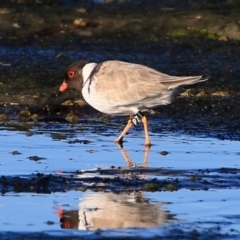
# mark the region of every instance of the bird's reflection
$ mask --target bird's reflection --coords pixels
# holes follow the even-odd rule
[[[161,202],[157,203],[156,202],[152,203],[146,198],[144,196],[142,192],[123,193],[103,192],[96,192],[92,193],[85,193],[85,196],[80,201],[79,206],[79,210],[66,211],[62,209],[58,209],[58,214],[60,221],[61,228],[71,228],[88,230],[106,228],[119,228],[148,227],[156,227],[164,224],[167,220],[171,218],[170,214],[163,210]]]
[[[116,144],[120,150],[124,158],[127,163],[128,167],[134,167],[135,165],[134,163],[129,156],[126,149],[123,146],[123,144],[120,144],[116,143]],[[144,154],[142,166],[145,167],[147,167],[148,159],[149,158],[150,146],[144,146]]]
[[[69,228],[91,230],[105,228],[127,228],[156,227],[165,224],[168,220],[173,218],[173,215],[169,213],[162,208],[162,202],[152,202],[144,196],[144,191],[130,192],[94,192],[90,193],[88,192],[82,193],[85,195],[80,199],[79,210],[64,210],[58,207],[58,215],[60,219],[60,224],[62,228]],[[127,163],[128,167],[132,167],[135,165],[122,145],[117,144],[123,156]],[[143,166],[147,166],[150,147],[146,146],[144,151]]]

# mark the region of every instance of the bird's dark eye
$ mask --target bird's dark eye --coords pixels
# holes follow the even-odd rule
[[[69,79],[72,79],[75,75],[76,72],[72,70],[68,71],[67,75]]]

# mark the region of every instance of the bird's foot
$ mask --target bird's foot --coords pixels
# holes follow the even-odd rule
[[[123,146],[123,137],[120,137],[116,139],[113,141],[122,148]]]

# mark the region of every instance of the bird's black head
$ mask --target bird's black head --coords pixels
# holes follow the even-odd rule
[[[79,90],[80,92],[83,86],[83,79],[82,70],[85,65],[90,62],[81,60],[73,63],[66,68],[64,76],[64,80],[62,84],[59,89],[59,91],[60,93],[65,91],[69,88],[73,88]]]

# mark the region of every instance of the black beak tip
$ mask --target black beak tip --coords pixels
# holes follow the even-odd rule
[[[60,96],[60,94],[61,96],[63,92],[59,91],[56,93],[56,97]]]

